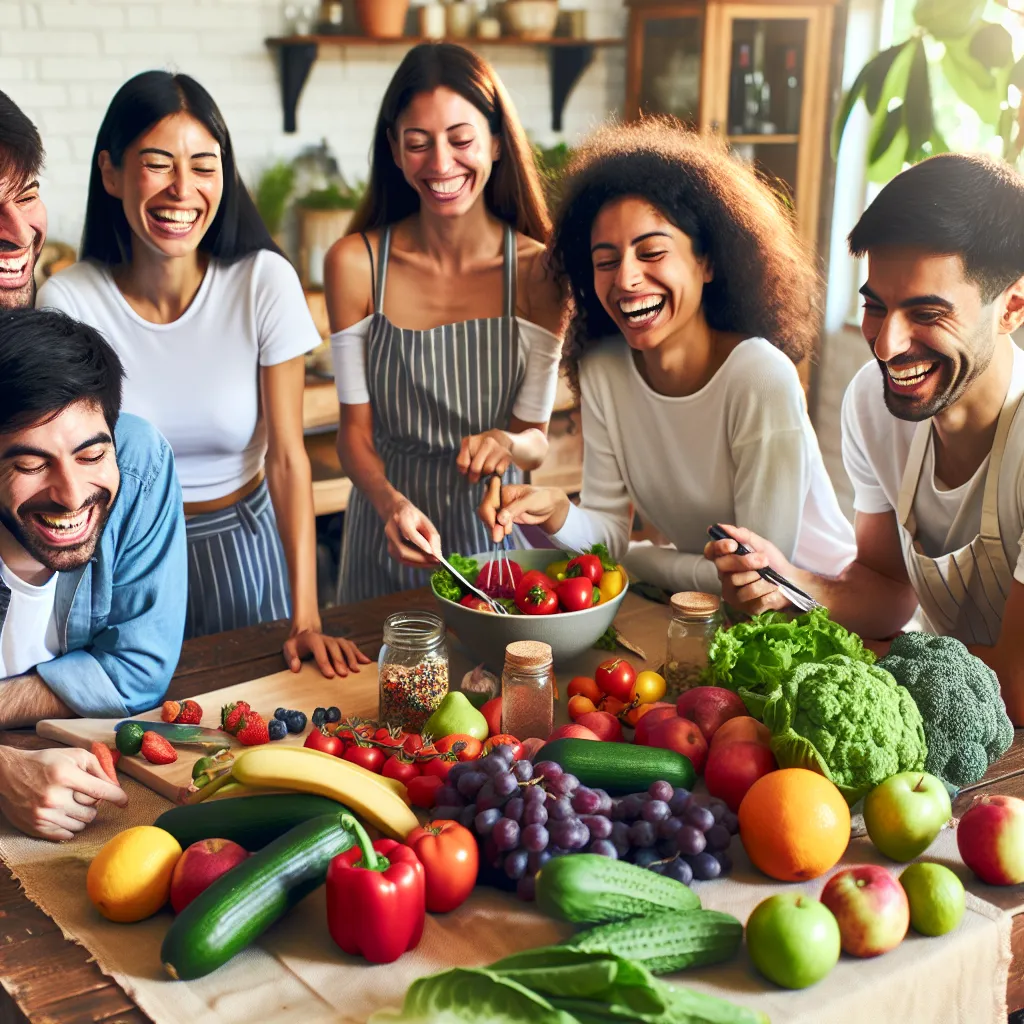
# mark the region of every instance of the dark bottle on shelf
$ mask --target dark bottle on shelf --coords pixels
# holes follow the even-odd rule
[[[728,116],[728,133],[732,135],[744,134],[745,129],[745,75],[750,66],[750,47],[746,44],[734,44],[730,78]]]
[[[797,48],[787,47],[785,51],[785,100],[782,108],[783,120],[783,132],[787,134],[798,134],[800,129],[802,98],[802,78]]]
[[[761,91],[752,63],[751,54],[751,47],[747,44],[742,44],[740,48],[740,63],[743,79],[743,107],[742,134],[752,134],[758,132],[760,115]]]

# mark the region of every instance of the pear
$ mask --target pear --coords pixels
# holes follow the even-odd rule
[[[475,708],[461,691],[451,691],[445,696],[423,727],[423,732],[437,739],[454,734],[468,735],[482,741],[488,737],[489,733],[487,722],[483,714]]]

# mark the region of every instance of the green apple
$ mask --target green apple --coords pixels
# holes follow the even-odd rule
[[[423,732],[436,739],[455,734],[465,734],[482,741],[488,737],[489,733],[487,721],[483,714],[475,708],[462,691],[451,691],[444,697],[423,727]]]
[[[838,962],[841,946],[840,929],[835,917],[825,905],[807,894],[799,892],[784,892],[765,899],[755,908],[747,922],[747,947],[754,965],[766,978],[785,988],[802,989],[814,984],[826,976]]]
[[[943,865],[929,862],[918,862],[907,867],[902,873],[899,880],[907,895],[910,909],[910,925],[916,931],[925,936],[938,936],[954,930],[959,924],[965,912],[965,889],[955,873]]]
[[[937,777],[924,772],[906,772],[892,776],[871,790],[865,798],[863,812],[867,832],[874,845],[886,856],[897,862],[907,862],[915,859],[928,848],[952,813],[950,798],[945,786]]]

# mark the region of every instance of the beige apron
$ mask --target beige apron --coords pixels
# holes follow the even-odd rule
[[[985,477],[980,533],[968,545],[936,558],[925,556],[916,537],[917,525],[913,507],[932,427],[931,418],[918,424],[911,445],[898,499],[897,514],[905,563],[929,629],[936,634],[953,636],[966,644],[994,645],[998,639],[1004,608],[1013,580],[1013,565],[1008,563],[1001,539],[998,518],[998,486],[1005,445],[1015,416],[1020,406],[1024,385],[1012,383],[1001,411]],[[965,510],[962,506],[946,537],[953,534]]]

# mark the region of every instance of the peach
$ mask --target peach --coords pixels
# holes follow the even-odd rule
[[[561,738],[572,738],[588,740],[599,740],[600,738],[593,730],[574,722],[573,724],[563,725],[555,729],[547,739],[546,742],[552,742]]]
[[[677,714],[696,723],[709,744],[720,726],[730,719],[748,715],[747,709],[742,699],[734,692],[726,688],[714,686],[699,686],[683,692],[677,700]]]
[[[206,839],[194,843],[185,849],[175,866],[171,879],[170,900],[173,909],[177,914],[210,885],[249,856],[248,851],[232,841],[224,839]]]
[[[742,716],[730,719],[720,726],[711,740],[711,745],[716,746],[736,742],[754,742],[766,747],[769,746],[771,735],[767,727],[753,717],[747,716]]]
[[[733,812],[737,812],[743,797],[756,780],[776,769],[777,765],[770,749],[758,743],[746,741],[737,741],[725,744],[711,744],[705,766],[705,780],[709,794],[723,800]]]
[[[594,703],[589,697],[582,694],[576,694],[569,698],[567,706],[568,716],[574,721],[578,720],[584,714],[595,712],[597,709]]]
[[[599,740],[618,742],[624,741],[620,722],[614,715],[604,711],[592,711],[582,715],[576,720],[576,724],[583,726],[595,733]]]

